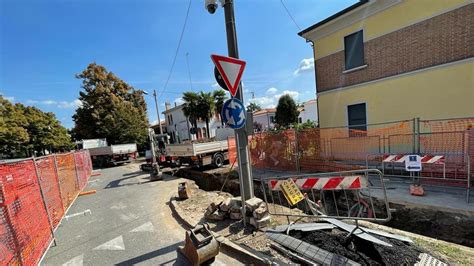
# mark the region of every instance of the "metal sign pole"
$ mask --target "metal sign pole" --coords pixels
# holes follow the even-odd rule
[[[239,168],[239,178],[241,185],[242,206],[245,206],[245,201],[254,197],[252,173],[250,164],[248,146],[248,136],[246,127],[244,127],[235,130],[235,134]],[[239,58],[234,14],[233,4],[233,0],[226,0],[223,5],[225,14],[225,18],[227,39],[228,53],[229,57]],[[242,84],[240,82],[236,98],[243,102]]]

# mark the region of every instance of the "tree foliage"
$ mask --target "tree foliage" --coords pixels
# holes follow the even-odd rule
[[[227,98],[227,96],[224,90],[218,89],[219,90],[214,90],[212,93],[212,97],[214,98],[215,102],[215,112],[220,118],[221,123],[222,127],[224,126],[224,122],[221,116],[221,111],[223,107],[224,103]]]
[[[217,114],[220,115],[220,111],[227,97],[223,90],[216,90],[212,92],[204,92],[202,91],[198,93],[194,92],[184,92],[182,97],[184,102],[183,111],[184,115],[188,118],[191,124],[195,128],[197,128],[197,121],[201,120],[206,122],[206,128],[207,136],[211,136],[210,135],[209,123],[213,116]],[[223,124],[222,118],[221,123]]]
[[[287,94],[280,96],[276,110],[275,118],[276,122],[279,127],[287,127],[292,124],[297,122],[299,113],[296,106],[295,102],[291,96]]]
[[[247,112],[253,112],[262,110],[261,106],[256,103],[252,102],[247,106]]]
[[[129,143],[137,143],[137,145],[142,146],[147,142],[147,132],[148,124],[146,104],[143,95],[143,91],[137,90],[110,72],[104,67],[95,63],[91,63],[82,73],[76,75],[76,78],[82,79],[82,89],[79,99],[83,104],[76,111],[73,117],[75,124],[73,131],[76,139],[106,138],[110,144]]]
[[[0,156],[11,158],[25,157],[33,155],[44,155],[46,150],[51,152],[71,149],[74,146],[68,133],[66,128],[62,126],[53,113],[48,112],[46,113],[35,107],[25,106],[19,103],[13,104],[0,96]]]

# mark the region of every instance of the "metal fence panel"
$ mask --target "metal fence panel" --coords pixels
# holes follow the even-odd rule
[[[365,169],[367,170],[359,170],[339,172],[296,175],[276,177],[270,177],[261,179],[261,186],[265,201],[270,214],[279,216],[296,217],[306,217],[323,216],[327,218],[350,219],[376,221],[386,221],[390,220],[391,216],[385,189],[382,172],[375,170]],[[292,180],[304,195],[304,200],[292,205],[285,192],[281,186],[285,180]],[[372,196],[374,189],[382,189],[382,198],[377,200]],[[369,176],[376,179],[380,187],[376,187],[372,186],[369,180]],[[315,215],[316,211],[319,215]]]

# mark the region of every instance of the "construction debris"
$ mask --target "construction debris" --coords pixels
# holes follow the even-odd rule
[[[206,210],[204,217],[209,220],[223,220],[227,217],[233,220],[238,220],[242,219],[242,203],[240,198],[236,197],[228,197],[221,202],[217,204],[214,202],[209,205]],[[261,199],[257,198],[252,198],[245,202],[248,221],[252,225],[257,229],[265,227],[269,224],[270,220],[270,216],[267,209],[266,205]]]
[[[181,182],[183,183],[179,183],[178,188],[178,197],[180,200],[184,200],[189,198],[191,193],[189,189],[188,188],[187,182]]]
[[[410,186],[410,194],[416,196],[423,196],[424,194],[424,190],[422,186],[413,184],[411,185]]]
[[[297,253],[302,256],[306,259],[318,264],[325,265],[361,265],[345,257],[332,253],[303,241],[293,237],[283,234],[267,232],[267,236],[272,240],[288,249]]]
[[[91,190],[89,191],[83,191],[79,193],[79,196],[89,195],[91,194],[95,194],[96,192],[96,190]]]

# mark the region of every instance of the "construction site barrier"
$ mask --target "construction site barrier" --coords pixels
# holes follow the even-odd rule
[[[389,221],[391,216],[382,173],[378,170],[370,169],[339,172],[296,175],[262,178],[261,181],[261,186],[265,201],[270,214],[280,216],[293,217],[305,218],[304,217],[324,216],[325,218],[346,219],[377,221]],[[376,180],[379,187],[372,186],[369,178]],[[374,190],[379,190],[376,200]]]
[[[368,165],[380,164],[380,158],[371,155],[377,154],[402,155],[411,154],[434,155],[444,155],[446,160],[445,179],[433,179],[443,186],[459,186],[459,183],[472,187],[470,176],[474,175],[474,170],[471,166],[474,162],[474,118],[463,118],[436,120],[422,120],[418,118],[414,119],[382,123],[341,127],[315,128],[299,130],[291,129],[280,131],[273,131],[259,132],[249,137],[249,147],[253,169],[268,171],[278,171],[299,173],[312,172],[329,172],[359,170],[366,169]],[[427,165],[422,171],[421,176],[429,178],[443,177],[443,169],[438,165]],[[452,182],[449,178],[455,179],[460,182]]]
[[[72,153],[53,155],[42,157],[0,162],[0,265],[36,265],[54,239],[54,232],[65,215],[65,211],[80,191],[87,183],[92,167],[88,151],[80,151]]]

